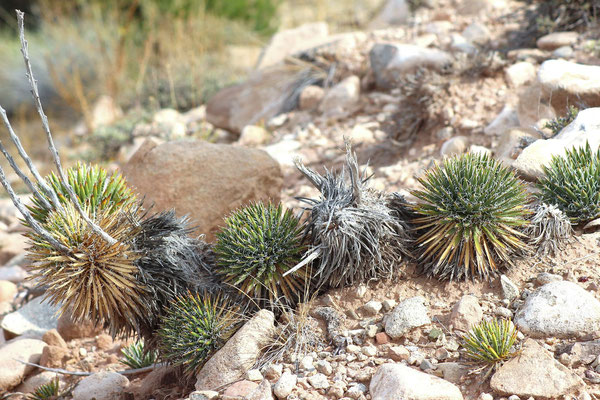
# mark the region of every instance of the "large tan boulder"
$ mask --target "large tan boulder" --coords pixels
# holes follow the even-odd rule
[[[151,139],[144,143],[123,168],[124,174],[130,184],[137,188],[148,204],[155,203],[154,211],[165,210],[174,208],[178,216],[189,215],[193,226],[197,226],[200,233],[206,234],[207,240],[212,241],[216,232],[223,223],[223,218],[239,207],[258,201],[268,201],[279,202],[283,181],[283,177],[278,163],[262,150],[198,141],[178,141],[159,144]]]

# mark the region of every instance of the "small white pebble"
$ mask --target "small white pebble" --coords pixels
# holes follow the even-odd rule
[[[374,346],[366,346],[362,348],[362,352],[365,356],[372,357],[376,356],[377,354],[377,348]]]
[[[261,381],[263,380],[263,376],[259,369],[252,369],[250,370],[248,370],[246,374],[247,379],[251,381]]]
[[[360,352],[361,350],[359,346],[350,344],[352,345],[350,345],[346,346],[346,352],[351,354],[355,354]]]
[[[79,355],[82,357],[86,357],[88,353],[86,349],[84,348],[79,348]]]

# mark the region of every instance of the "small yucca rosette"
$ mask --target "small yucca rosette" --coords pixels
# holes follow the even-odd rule
[[[537,184],[541,192],[539,196],[541,201],[550,205],[555,205],[567,215],[573,224],[585,223],[600,217],[600,148],[593,150],[587,142],[583,147],[568,149],[563,156],[554,156],[549,165],[544,167],[544,175]]]
[[[208,359],[225,344],[230,337],[235,333],[241,321],[239,312],[239,308],[223,297],[206,293],[189,293],[180,296],[173,300],[163,316],[160,329],[158,330],[159,352],[161,358],[173,365],[182,366],[186,374],[191,376],[197,373]]]
[[[225,220],[225,227],[217,235],[217,242],[214,249],[217,263],[217,272],[225,282],[233,286],[252,299],[262,305],[285,304],[294,304],[299,301],[309,277],[305,268],[299,268],[286,275],[284,275],[299,263],[305,249],[303,242],[303,226],[295,216],[281,205],[256,203],[236,211]]]
[[[480,363],[494,364],[498,362],[503,361],[511,357],[514,353],[512,349],[516,341],[518,333],[512,321],[504,319],[500,320],[494,319],[490,321],[483,321],[474,327],[464,336],[462,345],[466,352],[466,356],[473,362]]]
[[[480,154],[464,154],[443,161],[427,171],[418,180],[424,189],[411,192],[419,201],[414,208],[418,216],[414,223],[419,235],[417,241],[420,267],[429,275],[445,279],[479,278],[488,279],[496,275],[501,265],[513,265],[515,255],[528,249],[521,229],[528,224],[528,215],[526,191],[524,185],[513,172],[489,156]]]

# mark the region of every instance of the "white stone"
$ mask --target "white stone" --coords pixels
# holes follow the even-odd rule
[[[480,306],[477,297],[470,295],[465,295],[453,306],[451,314],[450,321],[454,328],[463,331],[468,331],[482,320],[483,316],[483,311]]]
[[[259,382],[263,380],[263,376],[259,369],[252,369],[246,372],[246,378],[251,381],[259,381]]]
[[[456,136],[444,142],[440,150],[440,156],[447,157],[464,153],[467,149],[469,145],[469,139],[464,136]]]
[[[561,47],[566,46],[572,45],[576,43],[578,39],[578,32],[554,32],[541,37],[537,41],[537,47],[543,50],[549,50],[551,51]]]
[[[503,294],[503,298],[508,300],[512,302],[514,300],[520,296],[520,292],[517,286],[505,275],[501,275],[500,280]]]
[[[314,364],[313,365],[314,358],[309,355],[305,355],[301,360],[299,364],[299,368],[302,370],[307,371],[311,371],[315,369]]]
[[[562,60],[548,60],[543,63],[538,71],[538,80],[542,87],[545,96],[550,99],[552,105],[557,112],[562,115],[567,110],[567,105],[583,103],[588,107],[596,107],[600,106],[600,66],[579,64],[560,59]]]
[[[297,381],[297,376],[286,370],[281,376],[276,383],[273,388],[273,392],[277,398],[281,399],[285,399],[289,396],[296,385]]]
[[[265,151],[282,166],[286,166],[293,167],[295,158],[300,156],[300,153],[298,151],[301,147],[301,142],[294,140],[285,139],[261,149]]]
[[[406,23],[410,14],[410,10],[406,0],[387,0],[381,11],[373,20],[369,25],[369,29],[380,29],[390,25],[397,25]]]
[[[73,400],[111,400],[120,398],[121,396],[129,385],[129,380],[123,375],[110,371],[102,371],[86,377],[80,381],[72,392]]]
[[[389,314],[385,320],[385,331],[393,340],[401,337],[412,329],[418,327],[429,324],[431,323],[425,303],[425,299],[419,296],[404,300]]]
[[[558,135],[551,139],[543,140],[537,140],[523,150],[521,154],[518,156],[513,165],[521,174],[532,179],[536,179],[543,176],[543,167],[548,165],[551,161],[553,156],[560,156],[564,155],[567,149],[583,147],[588,143],[594,152],[600,147],[600,107],[596,108],[590,108],[580,111],[575,120],[561,131]]]
[[[459,388],[449,382],[437,377],[416,370],[401,364],[384,364],[377,370],[370,383],[370,392],[372,400],[397,400],[401,399],[412,400],[464,400]]]
[[[374,346],[370,345],[368,346],[364,346],[361,351],[362,351],[363,354],[369,357],[373,357],[377,355],[377,348]]]
[[[333,369],[330,362],[326,360],[318,360],[316,364],[316,368],[318,372],[323,373],[323,374],[328,376],[329,374],[330,376],[333,371]]]
[[[375,315],[381,310],[383,306],[382,303],[374,300],[372,300],[368,302],[363,306],[363,311],[368,315]]]
[[[488,28],[484,25],[478,22],[474,22],[469,25],[463,30],[462,35],[465,39],[471,43],[478,44],[484,44],[490,40],[490,32]]]
[[[519,62],[512,65],[506,69],[505,74],[506,80],[510,87],[518,87],[533,82],[536,78],[536,71],[535,67],[532,63],[528,62]]]
[[[506,131],[512,128],[519,126],[519,120],[517,112],[514,108],[508,105],[505,105],[501,112],[496,117],[491,123],[484,128],[484,133],[487,135],[502,135]]]
[[[320,373],[308,377],[308,381],[313,388],[318,389],[325,389],[329,388],[330,385],[325,375]]]
[[[47,344],[41,340],[26,338],[22,339],[18,338],[10,341],[0,347],[0,392],[6,391],[18,385],[24,378],[30,372],[35,369],[16,360],[21,360],[33,363],[38,363],[41,357],[43,349]]]
[[[589,334],[600,329],[600,302],[590,293],[574,283],[566,281],[558,281],[544,285],[528,296],[524,304],[517,314],[514,321],[520,330],[533,337],[572,337]]]
[[[260,58],[258,68],[265,68],[281,62],[288,56],[304,51],[325,43],[328,41],[329,34],[328,25],[324,22],[315,22],[301,25],[295,28],[281,31],[275,34],[271,39]]]
[[[484,146],[472,145],[469,148],[469,152],[473,154],[484,155],[490,156],[492,155],[492,151]]]
[[[249,125],[244,127],[240,136],[237,143],[244,146],[256,146],[262,144],[266,141],[269,136],[269,132],[263,128],[259,126]]]

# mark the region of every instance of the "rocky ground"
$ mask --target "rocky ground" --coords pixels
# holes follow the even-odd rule
[[[259,67],[247,81],[221,91],[204,106],[184,113],[163,109],[132,129],[131,140],[117,151],[114,165],[158,209],[175,207],[179,214],[189,214],[210,242],[224,215],[248,201],[275,199],[298,211],[302,204],[295,198],[319,195],[293,166],[296,156],[317,170],[340,168],[344,159],[344,138],[350,138],[360,161],[373,175],[372,188],[406,194],[419,186],[415,178],[442,157],[468,151],[489,153],[513,168],[528,182],[534,182],[551,156],[586,141],[600,147],[600,83],[597,31],[563,32],[545,36],[523,48],[516,45],[524,3],[507,0],[439,0],[407,17],[401,1],[389,1],[391,7],[375,18],[372,30],[331,35],[324,23],[315,23],[278,33],[264,51]],[[56,307],[43,303],[27,278],[26,244],[17,213],[9,201],[0,202],[0,316],[0,392],[28,393],[57,374],[20,363],[15,358],[53,368],[93,373],[87,377],[59,374],[61,385],[73,399],[242,399],[580,399],[600,397],[600,318],[598,249],[600,233],[579,230],[563,252],[552,257],[533,256],[518,261],[516,266],[490,282],[442,282],[420,276],[417,265],[406,263],[395,281],[375,281],[329,292],[300,306],[293,326],[304,340],[300,349],[268,361],[260,355],[285,323],[265,310],[254,316],[206,365],[191,383],[168,367],[123,376],[120,351],[128,342],[114,339],[94,326],[74,326],[67,316],[55,317]],[[519,355],[488,375],[477,374],[477,367],[466,362],[460,348],[461,336],[477,322],[494,317],[511,318],[519,329]],[[550,140],[546,122],[564,114],[567,103],[586,108],[571,125]],[[109,123],[122,114],[105,98],[93,110],[99,123]]]

